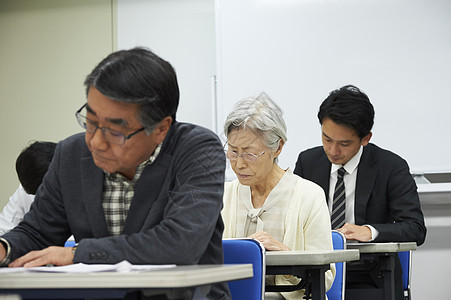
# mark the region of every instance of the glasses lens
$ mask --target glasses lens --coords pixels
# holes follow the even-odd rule
[[[243,153],[243,157],[246,161],[251,162],[255,162],[257,160],[257,156],[251,153]]]
[[[226,155],[229,160],[236,160],[237,158],[237,153],[230,150],[226,150]]]
[[[115,144],[122,145],[125,143],[125,136],[121,133],[117,131],[112,130],[107,128],[102,128],[102,131],[104,135],[105,139],[106,139],[110,142]]]
[[[76,115],[76,118],[79,124],[82,128],[87,129],[86,122],[86,118],[80,114],[78,112]]]
[[[77,113],[76,116],[78,122],[81,127],[85,129],[89,132],[92,133],[96,130],[97,126],[96,122],[92,121],[88,119],[84,116],[79,113]]]
[[[91,133],[94,133],[98,127],[98,124],[95,122],[86,118],[87,117],[81,116],[84,118],[84,122],[86,130]]]

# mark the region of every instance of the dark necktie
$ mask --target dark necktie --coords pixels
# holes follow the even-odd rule
[[[342,168],[339,168],[337,175],[337,181],[334,192],[333,199],[332,210],[331,221],[332,229],[340,228],[344,225],[345,221],[345,215],[346,205],[345,197],[346,199],[345,193],[345,189],[343,177],[346,171]]]

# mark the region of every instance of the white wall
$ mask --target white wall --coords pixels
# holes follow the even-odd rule
[[[137,46],[146,46],[163,58],[171,63],[177,73],[181,96],[177,117],[179,121],[194,123],[211,129],[213,125],[212,119],[211,76],[215,75],[215,39],[214,0],[118,0],[118,49],[126,49]]]
[[[0,210],[4,206],[19,184],[15,170],[15,160],[22,149],[34,140],[58,141],[81,130],[74,117],[75,112],[85,101],[83,84],[84,78],[100,60],[113,50],[113,20],[111,0],[38,0],[0,0],[0,154],[1,177],[0,184]]]

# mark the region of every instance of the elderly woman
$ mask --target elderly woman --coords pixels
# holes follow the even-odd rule
[[[225,121],[224,130],[227,141],[225,151],[233,170],[237,176],[237,180],[225,183],[223,217],[225,225],[223,238],[229,238],[250,237],[260,241],[267,250],[283,251],[288,250],[318,250],[333,249],[332,243],[330,218],[326,203],[324,192],[321,187],[292,173],[289,168],[285,170],[277,165],[278,158],[287,139],[285,122],[282,117],[282,111],[266,94],[262,93],[256,97],[251,97],[238,102]],[[267,276],[267,282],[274,284],[297,284],[300,279],[290,276]],[[294,292],[271,295],[283,299],[302,299],[304,290]],[[326,289],[330,288],[334,278],[335,270],[333,264],[331,269],[326,274]]]

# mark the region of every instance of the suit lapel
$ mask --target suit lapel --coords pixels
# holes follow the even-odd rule
[[[125,234],[130,234],[139,232],[147,218],[148,218],[149,212],[153,204],[158,198],[160,195],[161,190],[164,185],[166,177],[166,173],[168,172],[172,156],[161,151],[156,160],[150,165],[146,167],[137,183],[133,199],[124,225],[123,232]]]
[[[102,205],[102,195],[104,174],[102,170],[97,167],[94,163],[91,156],[81,159],[82,183],[82,195],[88,219],[94,237],[104,237],[109,235],[109,234]]]
[[[371,195],[371,192],[375,183],[376,175],[377,172],[374,171],[374,166],[376,162],[372,152],[371,144],[369,144],[363,148],[363,153],[361,159],[359,163],[357,176],[355,196],[355,222],[357,225],[361,225],[365,223],[366,215],[366,210],[367,204]]]
[[[326,203],[328,203],[329,194],[330,174],[331,164],[326,155],[323,150],[323,152],[319,160],[317,167],[312,173],[312,180],[321,186],[325,192],[326,198]]]

